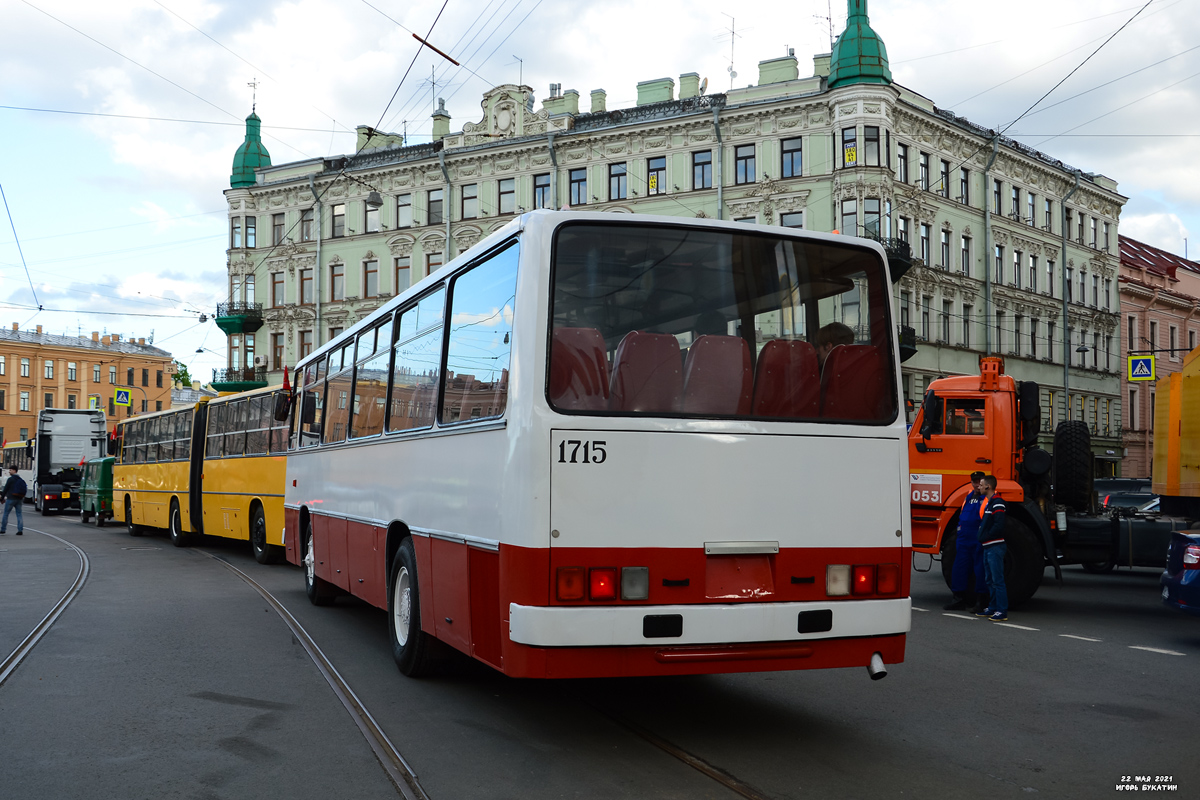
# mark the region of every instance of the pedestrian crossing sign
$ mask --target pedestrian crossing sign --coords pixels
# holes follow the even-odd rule
[[[114,405],[131,406],[131,397],[130,399],[131,392],[126,389],[118,389],[114,391]]]
[[[1146,355],[1144,356],[1130,356],[1128,360],[1128,381],[1151,381],[1156,380],[1155,360],[1153,355]]]

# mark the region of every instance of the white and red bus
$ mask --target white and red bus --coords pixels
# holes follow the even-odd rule
[[[285,501],[287,558],[304,566],[308,597],[320,606],[347,592],[387,611],[395,659],[408,676],[432,671],[440,641],[513,676],[568,678],[867,666],[876,678],[902,659],[911,616],[907,565],[910,553],[905,421],[898,411],[898,362],[885,253],[873,242],[787,229],[675,218],[539,211],[521,216],[310,355],[297,366]]]

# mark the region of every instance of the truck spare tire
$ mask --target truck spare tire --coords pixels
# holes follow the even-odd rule
[[[1054,445],[1054,497],[1057,504],[1066,506],[1072,511],[1083,513],[1090,511],[1092,495],[1092,457],[1089,432],[1086,423],[1080,420],[1067,420],[1059,423],[1055,430]]]

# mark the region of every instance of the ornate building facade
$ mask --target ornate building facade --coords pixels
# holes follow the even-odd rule
[[[897,319],[917,333],[917,353],[903,365],[905,397],[918,405],[927,382],[940,375],[974,373],[981,353],[1004,354],[1010,375],[1042,384],[1046,438],[1064,414],[1089,421],[1101,460],[1120,445],[1120,347],[1117,302],[1117,224],[1124,199],[1111,179],[1086,173],[938,108],[928,99],[892,81],[884,45],[869,25],[865,0],[848,0],[849,20],[832,53],[815,56],[812,75],[803,78],[794,55],[760,62],[757,85],[706,96],[696,72],[638,83],[636,107],[609,110],[603,89],[590,92],[590,109],[580,110],[580,92],[555,86],[537,110],[530,86],[502,85],[485,92],[479,110],[455,133],[444,106],[433,114],[434,142],[407,147],[399,136],[360,127],[355,154],[273,165],[257,138],[258,117],[251,115],[234,177],[246,175],[245,153],[255,154],[254,181],[236,180],[226,193],[230,222],[230,302],[217,318],[230,335],[227,375],[255,385],[282,380],[282,369],[524,211],[544,207],[713,218],[908,241],[915,266],[896,285]],[[1063,285],[1068,294],[1064,337]]]

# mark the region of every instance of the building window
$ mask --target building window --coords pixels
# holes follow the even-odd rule
[[[922,296],[921,319],[921,336],[924,341],[930,341],[930,306],[932,298],[928,296]]]
[[[1054,359],[1053,354],[1055,338],[1056,325],[1052,322],[1047,322],[1047,355],[1052,363]]]
[[[857,200],[849,199],[851,200],[843,200],[841,204],[841,233],[845,235],[853,236],[857,235]]]
[[[740,184],[754,183],[756,179],[755,168],[755,145],[748,144],[735,146],[735,183]]]
[[[866,198],[864,201],[864,231],[866,236],[876,238],[880,237],[880,200],[877,198]]]
[[[951,262],[950,251],[950,231],[943,229],[940,233],[940,252],[941,262],[939,266],[943,269],[948,270]]]
[[[230,245],[232,249],[238,249],[242,247],[242,240],[241,217],[235,217],[231,219]]]
[[[1112,283],[1111,279],[1105,279],[1104,284],[1104,308],[1107,310],[1111,309],[1111,287]]]
[[[842,130],[842,144],[843,168],[857,165],[857,127],[849,127]],[[744,182],[739,180],[739,183]]]
[[[626,164],[624,162],[609,165],[609,201],[626,199],[627,195],[627,171]]]
[[[380,208],[368,206],[364,204],[364,231],[368,233],[375,233],[380,231]]]
[[[666,194],[666,177],[665,173],[666,163],[666,157],[655,157],[647,160],[647,195]]]
[[[949,199],[950,195],[949,183],[950,179],[950,162],[944,159],[940,161],[940,173],[938,193]]]
[[[331,238],[339,238],[345,236],[345,204],[336,204],[331,206],[332,220],[332,229]]]
[[[97,384],[101,382],[101,372],[100,365],[96,364],[97,365],[93,365],[93,374],[92,381]],[[0,374],[3,374],[2,370],[0,370]]]
[[[783,178],[799,177],[803,175],[802,164],[802,137],[781,140],[782,152],[782,162],[781,173]]]
[[[443,221],[443,189],[434,189],[427,192],[428,212],[428,216],[426,224],[431,225],[441,224]]]
[[[256,248],[256,216],[248,216],[245,218],[246,234],[246,248]]]
[[[279,371],[283,369],[284,353],[284,334],[280,333],[273,333],[271,336],[272,360],[272,367],[273,371]]]
[[[1092,275],[1092,306],[1098,308],[1100,304],[1099,299],[1099,283],[1100,279],[1098,275]]]
[[[410,271],[411,257],[396,257],[394,260],[394,293],[399,294],[408,288],[411,284]]]
[[[314,301],[313,292],[313,269],[302,269],[300,272],[300,303],[303,305],[312,305]]]
[[[44,377],[47,379],[53,379],[54,375],[54,361],[50,359],[46,359],[44,362]]]
[[[1004,247],[996,244],[994,253],[995,259],[995,270],[993,278],[994,283],[999,284],[1003,284],[1004,260]]]
[[[899,217],[897,228],[898,238],[907,243],[911,241],[910,230],[910,220],[905,217]]]
[[[56,405],[53,393],[44,393],[44,401],[43,408],[52,408]]]
[[[1189,329],[1188,334],[1188,347],[1189,351],[1196,349],[1196,332]]]
[[[864,146],[865,164],[868,166],[880,166],[880,143],[879,128],[876,126],[864,126]]]
[[[970,194],[969,190],[970,184],[970,171],[966,168],[960,168],[960,187],[959,191],[958,202],[969,205],[970,199]]]
[[[693,182],[693,189],[705,189],[712,188],[712,151],[692,152]]]
[[[1097,248],[1098,241],[1097,238],[1097,220],[1094,216],[1089,218],[1090,245],[1093,249]]]
[[[412,213],[412,209],[411,194],[399,194],[396,199],[396,228],[404,228],[411,227],[413,222]]]
[[[948,300],[943,300],[941,318],[941,340],[948,345],[950,342],[950,331],[952,311],[952,302]]]
[[[77,409],[77,396],[73,394],[69,394],[67,398],[67,409]]]
[[[930,239],[931,227],[927,224],[920,224],[920,256],[923,262],[928,265],[930,262]]]
[[[273,246],[281,244],[283,240],[284,232],[284,214],[278,213],[272,215],[272,230],[271,242]]]
[[[1073,302],[1073,286],[1072,282],[1073,274],[1073,268],[1067,267],[1065,271],[1065,276],[1066,298],[1068,302]]]
[[[973,306],[965,304],[963,306],[962,331],[962,345],[969,348],[971,345],[971,335],[973,312]]]
[[[1013,336],[1013,351],[1018,357],[1021,353],[1021,335],[1023,319],[1020,315],[1014,315]]]
[[[314,219],[314,210],[310,208],[302,211],[301,220],[301,241],[312,241],[314,237],[313,227]]]
[[[533,207],[537,209],[550,208],[551,204],[550,195],[550,174],[540,174],[533,177],[534,194]]]
[[[1053,200],[1048,198],[1044,200],[1044,217],[1043,228],[1047,231],[1052,231],[1053,213]]]
[[[154,409],[157,411],[162,411],[162,401],[160,400],[156,400],[158,401],[155,401],[156,408]]]
[[[441,253],[432,253],[426,255],[426,275],[431,274],[443,265],[443,257]]]
[[[897,180],[905,184],[909,183],[909,162],[908,155],[909,149],[908,145],[901,143],[897,143]]]
[[[1047,276],[1046,283],[1046,293],[1052,297],[1054,296],[1055,287],[1054,286],[1055,264],[1054,260],[1048,260],[1046,263],[1046,272]]]
[[[68,362],[68,368],[67,381],[77,381],[77,375],[76,362]]]
[[[313,347],[313,333],[311,330],[299,331],[300,340],[299,357],[301,360],[311,354]]]
[[[908,292],[901,291],[900,296],[900,301],[899,305],[900,311],[900,325],[906,327],[910,325],[910,312],[909,308],[910,300],[910,296]]]
[[[30,358],[21,358],[21,364],[20,377],[30,377]]]
[[[1080,245],[1084,243],[1084,224],[1085,216],[1082,212],[1077,215],[1077,241]]]
[[[1001,205],[1002,189],[1003,185],[1001,180],[994,180],[993,185],[993,203],[992,212],[998,214],[1002,212]]]
[[[784,227],[795,228],[804,228],[804,212],[790,212],[788,213],[781,213],[780,218],[780,225]]]
[[[1092,369],[1098,369],[1098,360],[1100,345],[1100,337],[1099,333],[1093,333],[1092,350]],[[1174,334],[1174,330],[1172,330],[1172,334]]]
[[[1036,292],[1038,287],[1038,256],[1031,254],[1028,261],[1028,268],[1029,284],[1027,288],[1032,292]]]
[[[1078,303],[1083,306],[1086,302],[1086,275],[1081,269],[1079,273],[1079,298]]]
[[[1026,221],[1029,226],[1034,226],[1036,222],[1036,196],[1033,192],[1029,192],[1027,196],[1027,217]]]
[[[1174,326],[1169,326],[1169,340],[1170,356],[1172,359],[1176,359],[1177,328]]]
[[[1017,250],[1013,250],[1013,285],[1018,288],[1020,288],[1021,280],[1023,255],[1021,251]]]
[[[283,306],[285,302],[284,285],[284,273],[280,272],[270,274],[271,286],[271,301],[272,307],[278,308]]]
[[[1108,252],[1110,248],[1110,223],[1104,221],[1103,226],[1103,237],[1102,246],[1104,251]]]
[[[0,411],[6,410],[5,407],[5,390],[0,390]],[[0,428],[0,441],[2,441],[3,434],[2,433],[3,428]]]
[[[1037,319],[1030,319],[1029,340],[1030,357],[1037,358],[1038,323]]]
[[[332,341],[342,334],[344,327],[339,326],[337,327],[330,327],[329,332],[328,341]]]
[[[28,391],[21,391],[19,397],[19,411],[30,411],[30,396]],[[27,437],[23,434],[22,439],[23,440]]]
[[[930,188],[930,155],[924,152],[920,152],[919,157],[919,175],[920,187],[927,192]]]
[[[342,301],[345,297],[345,268],[343,264],[332,264],[330,267],[330,301]]]
[[[568,174],[569,182],[569,202],[572,207],[586,205],[588,200],[587,187],[587,168],[570,169]]]
[[[1019,221],[1021,218],[1020,214],[1021,210],[1020,204],[1021,192],[1020,188],[1014,185],[1011,189],[1011,194],[1010,217]]]
[[[109,381],[110,385],[117,385],[117,367],[109,367]]]
[[[378,261],[373,260],[363,262],[363,298],[374,298],[378,296]]]
[[[149,369],[143,368],[141,377],[142,381],[141,385],[144,387],[149,387]]]
[[[970,275],[971,255],[971,238],[963,235],[961,239],[960,265],[961,271],[964,275]]]
[[[997,352],[1002,352],[1004,345],[1004,328],[1006,320],[1006,314],[1002,311],[997,311],[995,315],[995,339]]]
[[[498,204],[499,214],[511,214],[515,212],[515,179],[512,178],[498,180]]]
[[[1139,344],[1136,339],[1136,320],[1134,316],[1130,316],[1127,318],[1128,324],[1127,351],[1134,352],[1139,349],[1137,345]]]

